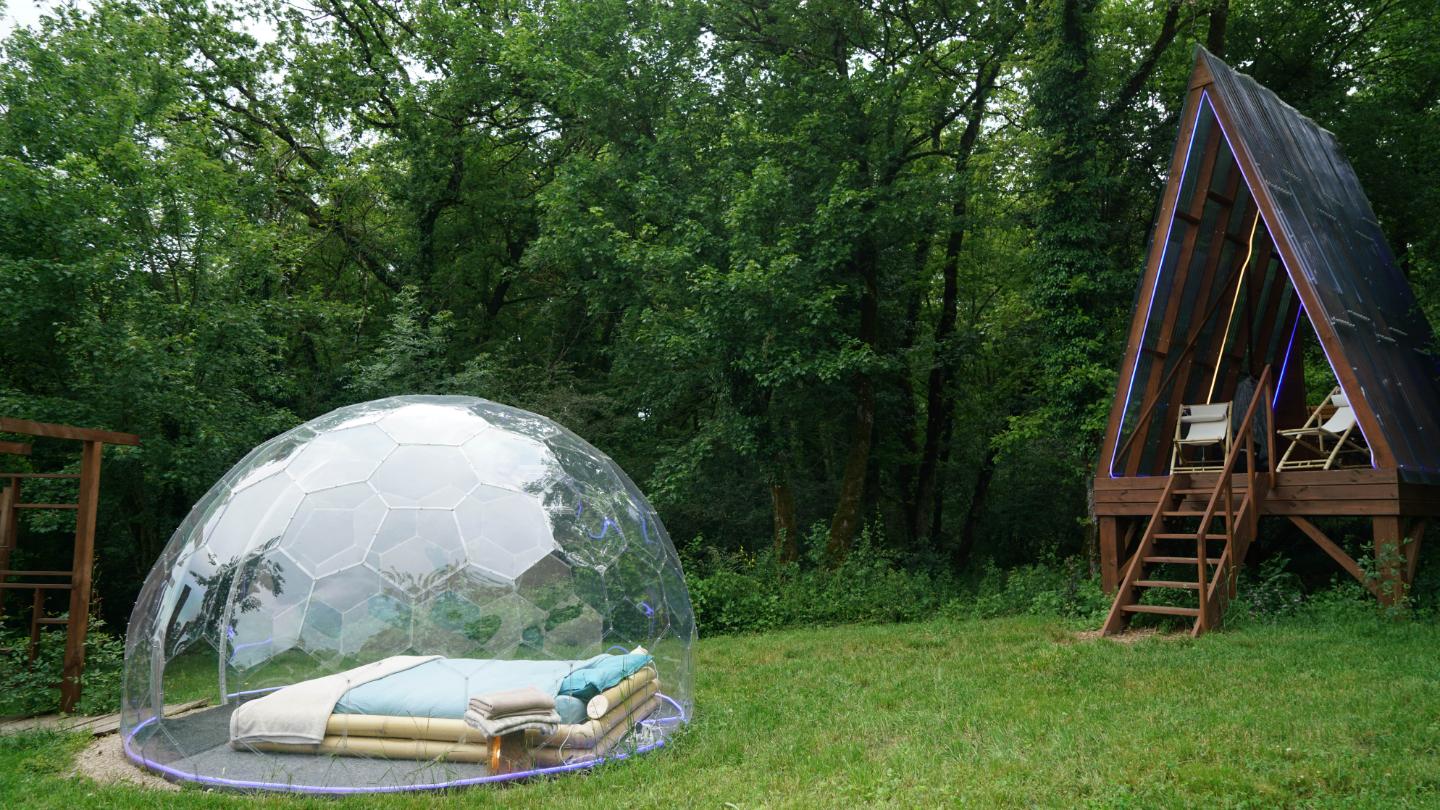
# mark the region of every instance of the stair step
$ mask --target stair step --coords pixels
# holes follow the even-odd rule
[[[1214,492],[1214,488],[1178,488],[1172,491],[1175,495],[1210,495]],[[1234,497],[1240,497],[1246,494],[1246,487],[1237,485],[1233,487],[1232,493]]]
[[[1199,617],[1199,609],[1195,608],[1163,605],[1148,605],[1135,604],[1122,606],[1122,610],[1128,613],[1144,613],[1194,617]]]
[[[1154,535],[1154,539],[1163,540],[1193,540],[1197,539],[1197,532],[1173,532],[1171,533],[1158,533]],[[1223,531],[1213,531],[1205,533],[1207,541],[1222,541],[1227,539]]]
[[[1181,581],[1155,580],[1138,580],[1134,584],[1139,587],[1172,588],[1178,589],[1199,590],[1199,583],[1195,582]]]
[[[1196,565],[1198,562],[1198,558],[1192,556],[1188,557],[1180,556],[1147,556],[1142,559],[1145,563],[1167,564],[1183,564]],[[1207,557],[1206,562],[1212,565],[1218,565],[1221,560],[1219,557],[1212,558]]]
[[[1205,514],[1205,510],[1190,510],[1178,509],[1161,512],[1163,516],[1168,518],[1172,517],[1181,518],[1202,518]]]

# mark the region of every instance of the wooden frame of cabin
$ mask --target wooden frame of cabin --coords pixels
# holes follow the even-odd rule
[[[1178,136],[1148,255],[1093,485],[1103,584],[1117,598],[1106,632],[1123,630],[1127,614],[1150,612],[1196,617],[1195,633],[1218,624],[1246,546],[1255,539],[1260,517],[1286,517],[1384,602],[1395,601],[1413,579],[1427,520],[1440,515],[1440,394],[1431,332],[1391,254],[1358,181],[1332,135],[1201,48],[1197,50]],[[1271,468],[1288,443],[1276,431],[1301,426],[1308,417],[1302,355],[1311,340],[1318,344],[1353,408],[1371,457],[1369,467],[1275,472]],[[1169,473],[1170,439],[1184,405],[1233,400],[1245,379],[1263,382],[1252,395],[1264,397],[1242,429],[1254,431],[1258,441],[1238,442],[1228,473]],[[1370,519],[1379,577],[1373,578],[1311,521],[1329,515]],[[1162,539],[1188,539],[1199,580],[1147,579],[1144,570],[1178,558],[1157,550]],[[1146,605],[1139,594],[1145,586],[1198,590],[1199,608]],[[1177,532],[1169,526],[1183,518],[1202,518],[1202,525]],[[1202,563],[1219,552],[1211,541],[1224,541],[1224,563]]]
[[[60,684],[62,712],[74,712],[80,697],[91,599],[102,458],[104,444],[139,445],[139,437],[129,434],[0,417],[0,433],[80,442],[79,473],[57,473],[0,471],[0,612],[5,608],[3,598],[8,591],[30,591],[30,660],[34,662],[43,627],[63,626],[67,632]],[[10,564],[20,536],[19,510],[74,511],[76,518],[70,570],[13,570]],[[73,502],[28,502],[23,499],[24,482],[39,479],[65,479],[78,481],[78,498]],[[31,444],[19,441],[0,441],[0,455],[31,456]],[[67,592],[65,615],[52,615],[45,596],[53,592]]]

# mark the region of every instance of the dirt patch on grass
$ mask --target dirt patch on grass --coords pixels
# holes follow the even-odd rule
[[[155,790],[176,791],[180,789],[178,785],[133,764],[124,753],[122,745],[123,736],[117,732],[96,738],[76,756],[74,775],[86,777],[100,784],[123,784]]]
[[[134,764],[124,753],[122,733],[112,732],[95,737],[76,757],[71,777],[85,777],[101,784],[123,784],[148,789],[166,791],[179,791],[181,786]],[[207,701],[196,701],[177,707],[168,707],[179,711],[166,711],[166,717],[180,717],[208,709]]]
[[[1104,636],[1100,629],[1081,631],[1068,634],[1068,638],[1060,639],[1061,643],[1092,641],[1104,638],[1116,643],[1131,645],[1143,639],[1153,638],[1168,639],[1181,638],[1185,634],[1177,633],[1162,633],[1157,628],[1145,628],[1131,629],[1121,634],[1113,636]]]

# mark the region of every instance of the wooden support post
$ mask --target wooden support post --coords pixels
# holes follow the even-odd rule
[[[90,440],[84,442],[82,453],[74,551],[71,573],[71,584],[67,633],[61,688],[61,711],[68,713],[74,711],[79,701],[85,654],[84,646],[87,630],[94,559],[94,545],[103,443]]]
[[[1405,581],[1407,589],[1412,586],[1418,565],[1420,546],[1429,520],[1423,516],[1413,521],[1406,535],[1407,542],[1405,548],[1406,561],[1405,574]]]
[[[10,571],[10,562],[16,543],[18,528],[17,513],[13,506],[19,501],[19,481],[15,480],[7,487],[0,491],[0,571]],[[0,619],[5,615],[4,592],[0,589]],[[0,582],[5,578],[0,575]]]
[[[36,661],[38,654],[38,649],[40,637],[40,621],[43,617],[44,603],[44,593],[42,589],[37,588],[33,590],[32,599],[31,630],[28,651],[28,660],[32,664]]]
[[[1102,516],[1099,520],[1099,544],[1102,587],[1105,593],[1113,594],[1118,586],[1120,578],[1119,522],[1116,517]]]
[[[1381,603],[1388,606],[1400,603],[1403,599],[1405,589],[1403,543],[1401,520],[1399,516],[1377,516],[1372,519],[1374,539],[1374,552],[1377,565],[1378,595]]]

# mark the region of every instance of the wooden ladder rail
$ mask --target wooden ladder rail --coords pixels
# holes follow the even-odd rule
[[[1233,594],[1238,568],[1258,527],[1259,499],[1265,495],[1258,490],[1260,483],[1256,462],[1253,424],[1257,408],[1263,399],[1266,415],[1268,460],[1271,468],[1264,480],[1267,493],[1275,477],[1272,367],[1267,364],[1256,387],[1256,395],[1251,401],[1236,432],[1244,438],[1232,447],[1220,472],[1197,531],[1197,566],[1199,574],[1199,612],[1191,634],[1196,636],[1218,625],[1223,620],[1224,610]],[[1214,578],[1207,586],[1207,535],[1222,494],[1225,502],[1225,531],[1227,542],[1217,564]],[[1233,476],[1242,449],[1246,460],[1247,489],[1238,510],[1234,506]]]
[[[1102,635],[1112,635],[1122,631],[1126,623],[1124,608],[1133,592],[1143,566],[1143,560],[1153,546],[1155,536],[1164,523],[1164,512],[1174,493],[1178,476],[1172,474],[1168,479],[1152,513],[1146,529],[1140,540],[1117,589],[1115,598],[1102,629]]]

